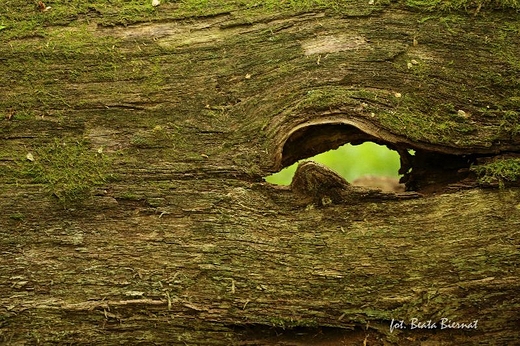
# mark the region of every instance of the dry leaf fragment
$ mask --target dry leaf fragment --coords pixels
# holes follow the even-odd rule
[[[5,117],[8,120],[12,120],[16,112],[14,109],[9,109]]]
[[[465,118],[469,118],[470,116],[470,114],[462,110],[458,110],[457,112],[458,116]]]
[[[51,9],[51,7],[50,6],[46,6],[42,1],[38,1],[37,6],[39,10],[39,11],[44,12],[45,12]]]

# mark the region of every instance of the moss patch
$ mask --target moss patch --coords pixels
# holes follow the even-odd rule
[[[49,192],[53,195],[58,198],[60,202],[67,204],[80,202],[88,197],[94,188],[104,183],[108,177],[107,172],[109,164],[109,160],[103,153],[91,151],[84,142],[71,140],[57,140],[45,146],[36,149],[32,155],[33,161],[26,160],[23,164],[23,175],[30,177],[36,183],[44,184]]]
[[[131,142],[132,145],[138,148],[159,148],[172,147],[173,145],[174,135],[167,129],[157,124],[152,130],[144,131],[139,131],[132,137]]]
[[[516,0],[406,0],[405,2],[407,6],[431,11],[438,10],[450,11],[457,10],[473,11],[477,12],[483,9],[520,9],[520,2]]]
[[[479,183],[485,186],[500,184],[498,185],[503,188],[506,184],[516,182],[520,179],[520,158],[508,158],[506,159],[498,159],[492,162],[485,164],[471,167],[471,170],[477,174]]]
[[[333,0],[291,0],[287,1],[269,0],[163,0],[160,6],[153,8],[151,0],[130,0],[96,1],[74,0],[63,2],[49,0],[44,2],[50,9],[42,12],[37,5],[37,1],[13,0],[7,0],[2,3],[3,8],[0,14],[0,35],[8,38],[17,37],[45,36],[45,26],[66,25],[72,21],[80,19],[88,22],[90,18],[94,18],[99,24],[107,26],[123,25],[175,17],[180,18],[194,16],[209,16],[241,10],[270,13],[278,13],[282,11],[328,11],[338,15],[360,14],[391,4],[391,0],[376,0],[371,4],[364,0],[351,1]],[[399,0],[398,4],[423,11],[463,11],[471,13],[477,13],[484,10],[507,9],[520,10],[520,2],[516,0]]]

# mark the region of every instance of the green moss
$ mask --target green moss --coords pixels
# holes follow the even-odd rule
[[[308,91],[302,102],[299,104],[299,108],[304,109],[310,107],[316,110],[324,110],[332,108],[338,108],[349,105],[356,105],[360,103],[354,99],[357,95],[360,98],[371,98],[376,97],[368,91],[365,96],[362,91],[352,91],[345,88],[333,87],[324,87],[322,88]]]
[[[156,125],[152,130],[142,131],[137,132],[131,139],[131,144],[138,148],[164,148],[171,147],[175,144],[173,143],[174,135],[169,131],[160,125]]]
[[[338,9],[345,5],[343,1],[333,0],[291,0],[287,1],[271,0],[263,0],[259,1],[251,0],[228,1],[214,0],[184,0],[182,3],[184,9],[192,11],[207,11],[208,9],[223,8],[227,8],[231,7],[235,9],[238,8],[256,8],[260,7],[267,10],[294,10],[301,11],[319,8],[328,9]]]
[[[441,10],[446,11],[460,10],[471,11],[479,11],[483,9],[520,9],[520,2],[517,0],[406,0],[405,4],[411,7],[429,11]]]
[[[36,1],[14,0],[7,0],[2,3],[3,8],[0,14],[0,33],[4,38],[38,36],[43,36],[47,34],[45,28],[49,26],[64,25],[79,19],[88,21],[93,18],[100,24],[106,26],[123,25],[167,18],[177,18],[195,16],[205,16],[241,10],[253,12],[276,13],[283,11],[328,11],[340,15],[346,15],[354,12],[358,14],[383,6],[389,6],[391,0],[375,0],[373,5],[368,5],[368,1],[362,0],[353,1],[333,0],[290,0],[286,1],[272,0],[163,0],[161,6],[153,7],[150,0],[124,0],[100,1],[73,0],[64,2],[43,1],[52,8],[44,12],[40,11],[36,5]],[[520,9],[520,1],[514,0],[398,0],[401,5],[425,11],[468,11],[472,13],[486,9]]]
[[[520,158],[508,158],[506,159],[498,159],[490,163],[480,165],[472,166],[470,170],[477,174],[478,182],[483,185],[494,185],[498,183],[500,187],[504,187],[507,183],[517,182],[520,178]]]
[[[408,138],[418,141],[427,141],[433,143],[466,146],[473,144],[470,140],[477,141],[481,139],[472,136],[478,129],[472,121],[461,115],[452,103],[441,103],[433,106],[430,99],[426,99],[420,94],[412,91],[402,94],[392,94],[384,91],[360,90],[331,86],[309,91],[303,100],[298,106],[298,110],[310,112],[333,109],[350,108],[358,108],[362,114],[372,121],[380,122],[382,126],[394,133],[406,134]],[[518,118],[513,116],[504,117],[503,130],[511,134]],[[387,109],[381,110],[380,104],[388,105]]]
[[[33,161],[26,160],[22,165],[22,174],[32,179],[34,183],[40,183],[45,185],[47,190],[53,195],[58,198],[61,203],[67,204],[80,202],[90,196],[91,191],[96,187],[104,183],[108,177],[108,173],[109,160],[104,154],[90,150],[88,146],[84,142],[71,139],[57,140],[45,146],[37,148],[33,151]]]
[[[296,10],[306,10],[319,8],[340,11],[351,5],[352,1],[349,2],[340,0],[291,0],[287,1],[271,0],[262,0],[258,1],[252,0],[245,0],[230,2],[219,0],[185,0],[181,2],[186,9],[200,11],[220,7],[233,5],[239,7],[244,7],[248,8],[255,7],[262,7],[273,10],[287,9]],[[443,10],[502,9],[520,9],[520,3],[516,0],[413,0],[402,0],[398,2],[410,7],[428,11]],[[392,1],[386,0],[376,0],[373,5],[387,5]],[[359,3],[359,5],[366,4],[367,0]]]
[[[74,0],[63,2],[59,2],[43,1],[52,8],[43,12],[38,9],[35,1],[11,0],[3,3],[3,10],[0,16],[0,22],[5,28],[0,32],[9,37],[21,37],[45,35],[45,27],[53,25],[65,25],[79,18],[92,14],[99,19],[99,24],[106,25],[125,24],[153,19],[157,14],[156,8],[152,6],[151,1],[144,0],[116,1],[96,1]]]
[[[417,110],[412,109],[401,109],[396,111],[382,112],[380,118],[382,125],[394,133],[402,133],[412,140],[417,141],[426,141],[431,143],[447,145],[454,145],[463,147],[473,145],[475,141],[479,142],[479,138],[467,137],[463,135],[473,134],[476,129],[475,125],[468,123],[461,123],[461,120],[455,117],[447,117],[440,114],[434,114],[427,116],[423,113]]]
[[[9,218],[13,220],[20,221],[22,221],[25,217],[25,215],[21,213],[15,213],[10,215],[9,214]]]
[[[298,328],[315,328],[319,326],[319,323],[314,319],[310,318],[306,319],[294,318],[290,317],[286,318],[271,317],[266,320],[262,319],[251,323],[253,323],[259,326],[267,324],[266,328],[270,329],[274,328],[278,328],[283,330],[287,329]]]
[[[130,192],[124,192],[123,194],[118,197],[118,198],[127,200],[132,201],[138,201],[143,199],[145,198],[141,195]]]

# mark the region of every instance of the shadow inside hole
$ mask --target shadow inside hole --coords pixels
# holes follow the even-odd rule
[[[335,171],[349,182],[355,185],[376,188],[387,191],[404,191],[404,185],[399,184],[399,176],[398,171],[400,167],[400,157],[397,151],[388,149],[386,146],[367,141],[359,145],[346,144],[336,149],[319,154],[309,159],[322,164]],[[280,185],[289,185],[297,168],[298,162],[276,173],[265,178],[267,182]]]

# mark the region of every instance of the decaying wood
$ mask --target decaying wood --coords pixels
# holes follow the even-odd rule
[[[10,37],[1,52],[0,101],[2,145],[0,155],[0,280],[0,339],[7,344],[287,344],[371,344],[512,344],[520,339],[519,261],[520,191],[514,182],[501,188],[481,189],[469,168],[497,157],[517,157],[519,146],[518,99],[519,13],[481,11],[477,16],[418,13],[398,4],[371,6],[355,2],[341,14],[323,11],[277,13],[243,9],[195,17],[182,17],[176,4],[160,4],[160,18],[107,26],[102,7],[73,18],[52,19],[34,35]],[[276,187],[262,181],[264,176],[298,160],[348,142],[359,143],[366,141],[381,143],[401,152],[409,192],[405,196],[358,189],[314,165],[303,166],[292,187]],[[27,17],[53,15],[61,6],[53,4],[45,13],[27,13]],[[411,329],[413,319],[434,326]],[[439,328],[444,317],[453,328]],[[403,320],[406,329],[390,328]]]

